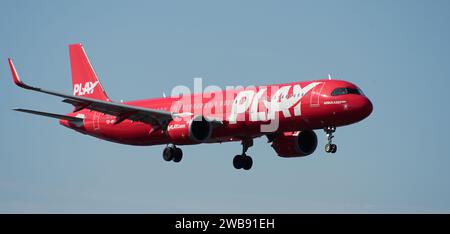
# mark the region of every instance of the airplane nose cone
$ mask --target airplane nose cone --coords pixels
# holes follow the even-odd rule
[[[373,110],[373,106],[370,100],[367,98],[363,96],[357,96],[359,97],[355,97],[349,102],[350,104],[350,108],[349,109],[355,121],[360,121],[366,118],[371,114]]]
[[[367,115],[368,116],[372,113],[373,109],[373,106],[371,101],[367,98],[366,98],[367,100],[366,107],[365,107]]]
[[[363,98],[365,99],[361,102],[360,106],[359,110],[360,109],[362,117],[365,118],[369,116],[372,113],[373,109],[373,105],[371,101],[367,98]]]

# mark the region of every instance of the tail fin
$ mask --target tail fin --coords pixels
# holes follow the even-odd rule
[[[102,87],[88,58],[83,48],[82,44],[73,44],[69,46],[70,59],[72,75],[73,91],[73,95],[86,97],[106,101],[111,101]]]

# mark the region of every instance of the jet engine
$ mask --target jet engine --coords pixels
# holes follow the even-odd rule
[[[184,120],[173,120],[168,124],[167,129],[167,134],[174,144],[191,144],[202,143],[208,140],[211,135],[212,130],[212,126],[211,122],[207,120],[202,116],[196,116],[192,118],[187,120],[183,119]]]
[[[307,156],[313,153],[317,146],[317,137],[314,131],[309,130],[305,131],[285,132],[274,137],[272,145],[271,145],[280,157],[300,157]]]

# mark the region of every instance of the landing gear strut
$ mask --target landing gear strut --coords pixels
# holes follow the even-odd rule
[[[324,128],[324,130],[326,134],[328,139],[328,143],[325,146],[325,151],[328,153],[336,153],[337,149],[337,147],[336,145],[332,143],[332,139],[334,138],[333,134],[336,130],[336,128],[335,126],[332,126]]]
[[[166,161],[173,161],[177,163],[181,161],[183,154],[181,149],[176,147],[177,146],[170,144],[172,145],[168,145],[163,151],[163,159]]]
[[[253,146],[253,139],[246,139],[241,141],[243,142],[241,143],[243,147],[242,154],[240,155],[236,155],[233,160],[233,166],[237,169],[241,169],[248,170],[252,168],[253,162],[252,158],[250,156],[246,155],[246,151],[247,151],[249,147]]]

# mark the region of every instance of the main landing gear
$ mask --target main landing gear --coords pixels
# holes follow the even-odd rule
[[[246,139],[241,141],[243,142],[241,143],[243,147],[242,154],[240,155],[236,155],[233,159],[233,166],[237,169],[241,169],[248,170],[252,168],[253,162],[252,158],[250,156],[246,155],[246,151],[247,151],[249,147],[253,146],[253,139]]]
[[[183,154],[181,149],[172,144],[169,144],[163,151],[163,159],[166,161],[173,161],[177,163],[181,161]]]
[[[325,151],[328,153],[336,153],[337,149],[337,147],[336,145],[332,143],[332,139],[334,138],[333,134],[336,130],[336,128],[335,126],[332,126],[324,128],[324,130],[326,133],[328,139],[328,143],[325,146]]]

